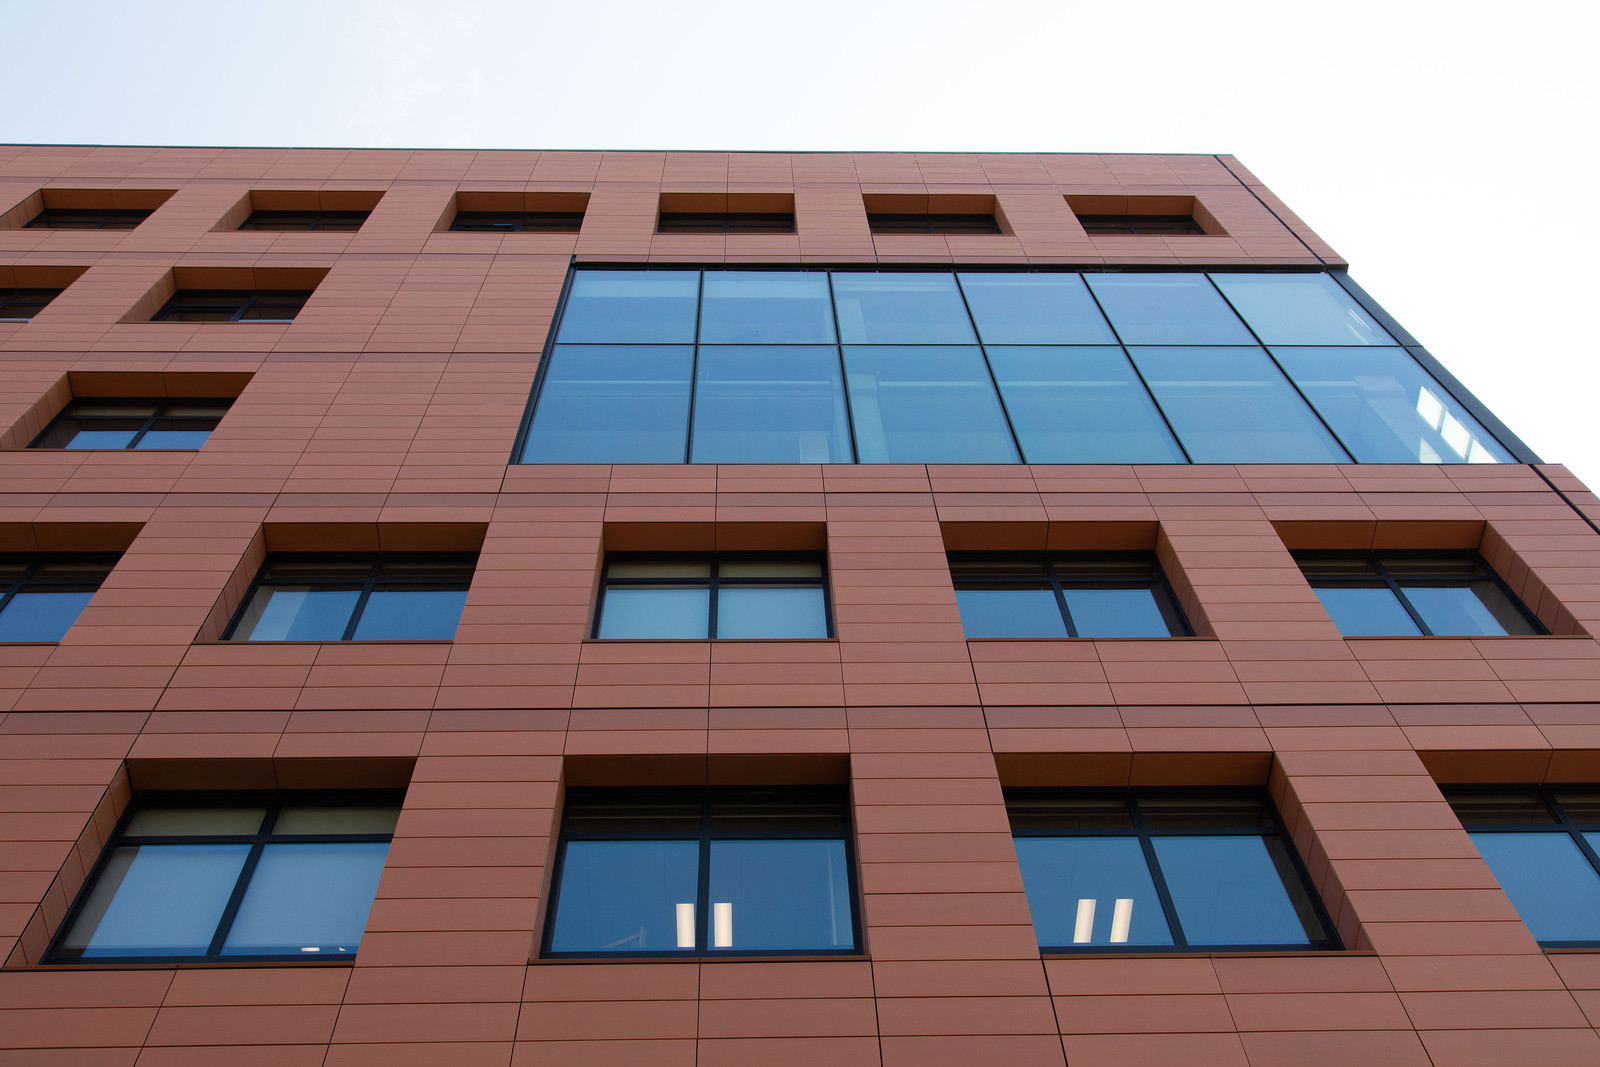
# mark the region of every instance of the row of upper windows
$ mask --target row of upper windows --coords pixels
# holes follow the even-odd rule
[[[606,558],[591,632],[596,639],[814,639],[834,636],[824,560],[818,555],[712,555],[612,553]],[[266,561],[223,637],[243,641],[429,640],[454,638],[477,562],[472,554],[433,553],[370,556],[281,554]],[[1059,553],[1049,555],[952,553],[949,564],[962,625],[967,638],[1103,638],[1184,636],[1194,633],[1158,564],[1149,554]],[[1304,554],[1296,559],[1331,618],[1345,636],[1465,636],[1542,634],[1545,628],[1475,554]],[[0,641],[59,641],[115,565],[115,556],[0,557]]]

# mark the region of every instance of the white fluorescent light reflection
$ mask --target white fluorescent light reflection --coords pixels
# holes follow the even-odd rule
[[[695,949],[695,903],[676,903],[677,948]]]
[[[1127,943],[1129,935],[1134,901],[1130,898],[1118,898],[1115,903],[1110,939],[1110,943]]]
[[[713,948],[730,948],[733,944],[733,920],[732,903],[713,903]]]
[[[320,952],[320,947],[302,947],[299,951],[306,952]]]
[[[1092,939],[1095,912],[1096,908],[1096,900],[1091,898],[1083,898],[1078,901],[1074,939],[1074,944],[1082,944],[1089,943]]]

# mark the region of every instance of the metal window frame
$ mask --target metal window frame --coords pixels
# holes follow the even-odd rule
[[[153,213],[154,209],[45,208],[23,225],[23,228],[105,230],[124,231],[134,229]],[[91,227],[59,227],[52,224],[57,220],[90,221],[99,218],[99,224]],[[132,225],[116,225],[123,222],[132,222]]]
[[[241,231],[282,232],[307,232],[327,229],[331,232],[357,232],[370,216],[370,210],[314,210],[302,211],[270,209],[266,210],[253,210],[237,229]],[[284,221],[301,218],[309,220],[305,225],[289,227],[255,225],[260,222]],[[328,227],[324,223],[344,223],[355,222],[354,228]]]
[[[136,450],[138,444],[160,419],[190,419],[196,422],[212,422],[211,430],[215,430],[224,416],[198,416],[169,413],[171,408],[186,405],[211,404],[224,405],[231,408],[235,398],[116,397],[112,398],[76,397],[63,408],[29,444],[28,448],[44,448],[43,442],[50,436],[60,422],[67,419],[80,419],[131,420],[140,416],[79,416],[72,411],[78,403],[106,402],[154,405],[155,413],[145,418],[144,425],[134,433],[128,444],[108,451]],[[190,451],[198,449],[172,449],[169,451]]]
[[[194,321],[198,324],[217,324],[219,320],[195,320],[173,319],[173,315],[197,311],[225,311],[230,305],[224,298],[236,297],[230,317],[223,321],[230,323],[245,322],[276,324],[293,322],[313,294],[314,290],[269,289],[239,290],[186,290],[180,289],[151,317],[150,322],[173,321],[177,322]],[[284,317],[247,319],[243,317],[248,310],[259,308],[287,308],[291,313]],[[185,307],[185,303],[198,298],[218,300],[215,304]],[[295,298],[299,298],[299,303],[291,305]]]
[[[21,563],[24,567],[22,574],[12,579],[0,581],[0,614],[2,614],[19,593],[24,593],[30,585],[44,584],[79,585],[93,592],[98,590],[121,557],[121,553],[0,553],[0,563]],[[107,563],[106,573],[97,578],[38,578],[37,571],[40,566],[59,562],[86,563]]]
[[[1471,583],[1491,583],[1497,586],[1517,612],[1531,625],[1535,636],[1547,636],[1551,633],[1478,552],[1470,550],[1449,550],[1435,551],[1411,549],[1388,551],[1303,550],[1291,553],[1296,561],[1334,560],[1363,561],[1371,565],[1377,573],[1372,575],[1312,575],[1303,573],[1309,586],[1355,586],[1362,582],[1383,581],[1423,636],[1464,636],[1435,634],[1404,592],[1406,586],[1452,585],[1465,581]],[[1485,573],[1472,575],[1428,574],[1408,574],[1396,578],[1382,562],[1386,559],[1451,559],[1470,560],[1481,566]],[[1503,636],[1499,635],[1466,635],[1471,636]]]
[[[37,298],[42,298],[41,311],[63,292],[63,289],[42,287],[14,287],[0,290],[0,322],[29,322],[38,312],[25,316],[10,314],[14,306],[31,306],[41,301]]]
[[[601,571],[590,638],[597,640],[822,640],[835,638],[829,570],[825,552],[786,551],[666,552],[628,552],[606,552]],[[825,634],[818,638],[784,638],[717,636],[720,583],[720,564],[727,561],[744,562],[814,562],[820,565],[821,573],[814,586],[822,591]],[[706,635],[669,638],[604,638],[600,636],[607,594],[611,588],[702,587],[701,579],[669,578],[630,578],[614,580],[608,576],[612,562],[644,563],[709,563],[709,573],[702,583],[708,594],[708,626]],[[788,577],[740,578],[729,583],[738,586],[803,586],[811,589],[813,580]]]
[[[341,637],[335,638],[305,640],[351,642],[376,584],[443,584],[443,580],[417,577],[388,578],[383,572],[384,563],[426,561],[441,563],[472,561],[475,569],[480,552],[397,552],[391,553],[353,552],[349,553],[283,552],[269,554],[256,574],[222,636],[223,641],[237,640],[248,643],[253,639],[235,637],[236,630],[262,587],[277,585],[269,576],[273,563],[322,562],[369,563],[368,571]],[[342,586],[355,585],[356,579],[311,579],[296,579],[296,584]],[[470,590],[471,579],[467,578],[464,588]],[[416,640],[442,640],[436,638]]]
[[[1182,631],[1139,639],[1158,639],[1162,637],[1193,637],[1195,633],[1155,552],[1127,551],[1013,551],[994,552],[972,551],[950,551],[945,554],[949,563],[973,564],[988,561],[1041,562],[1045,569],[1044,582],[1048,583],[1068,632],[1067,639],[1110,639],[1079,634],[1065,597],[1065,587],[1113,584],[1130,589],[1147,588],[1165,600],[1163,618],[1176,619]],[[1114,576],[1095,578],[1060,577],[1056,564],[1069,559],[1110,563],[1121,561],[1147,563],[1155,570],[1149,579],[1132,577],[1120,579]],[[992,578],[964,576],[958,579],[952,572],[952,585],[957,591],[972,583],[1001,584],[1036,587],[1042,579],[1034,577],[1015,577],[1003,575]],[[995,639],[1048,640],[1053,638],[997,638]]]

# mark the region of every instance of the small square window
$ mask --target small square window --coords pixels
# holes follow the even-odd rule
[[[73,624],[117,561],[116,554],[73,555],[59,554],[0,555],[0,642],[58,642]]]
[[[151,214],[152,210],[130,209],[72,209],[47,207],[25,224],[25,228],[88,230],[132,230]]]
[[[573,789],[568,790],[543,953],[547,957],[799,955],[841,954],[859,951],[855,880],[847,804],[842,791],[834,789],[737,789],[698,791]]]
[[[134,962],[316,960],[354,956],[360,943],[402,804],[396,794],[281,794],[146,795],[135,798],[75,903],[47,957],[47,962]]]
[[[158,398],[147,400],[94,398],[73,400],[28,447],[40,449],[70,449],[174,450],[201,448],[232,404],[232,399],[180,399]]]
[[[1043,952],[1143,950],[1236,950],[1338,948],[1337,937],[1269,800],[1259,794],[1187,793],[1087,794],[1059,791],[1007,790],[1006,798],[1018,859],[1038,941]]]
[[[796,232],[793,213],[732,213],[662,212],[659,217],[658,232],[664,234],[790,234]]]
[[[180,290],[153,316],[150,321],[193,322],[245,322],[284,323],[293,321],[311,295],[312,290]]]
[[[595,638],[696,639],[718,638],[769,639],[827,638],[833,636],[823,561],[819,555],[679,554],[646,555],[614,553],[607,557],[594,631]]]
[[[341,555],[293,553],[270,556],[224,636],[229,641],[259,641],[453,640],[477,560],[476,554],[419,554]]]
[[[1155,557],[1148,553],[1118,553],[998,554],[950,553],[949,563],[964,631],[967,638],[1091,638],[1191,636],[1192,632]]]
[[[14,288],[0,290],[0,322],[28,322],[47,306],[63,290],[51,288]]]
[[[1475,553],[1430,553],[1354,554],[1296,552],[1297,563],[1343,636],[1474,636],[1543,634],[1548,632]]]
[[[369,215],[369,211],[308,211],[256,210],[239,226],[240,230],[287,232],[301,231],[352,232],[358,231]]]

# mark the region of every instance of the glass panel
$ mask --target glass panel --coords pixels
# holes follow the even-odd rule
[[[1536,794],[1447,794],[1446,798],[1463,825],[1499,824],[1554,824],[1558,821],[1542,797]]]
[[[1133,825],[1127,802],[1119,797],[1096,797],[1007,795],[1006,806],[1013,830],[1131,829]]]
[[[985,589],[957,588],[956,597],[965,638],[1063,638],[1069,635],[1053,590],[1046,585],[1035,588],[998,587]]]
[[[847,463],[853,461],[838,350],[831,347],[700,347],[698,361],[692,455],[693,463]]]
[[[1471,554],[1452,554],[1439,556],[1380,556],[1380,563],[1396,578],[1403,579],[1410,577],[1460,577],[1486,576],[1490,573],[1478,556]]]
[[[997,347],[987,349],[990,364],[1028,463],[1182,463],[1186,460],[1121,347]]]
[[[614,343],[689,343],[694,341],[700,275],[695,271],[580,271],[575,274],[558,335],[560,342]]]
[[[774,840],[770,841],[712,841],[710,847],[711,949],[758,950],[848,949],[854,944],[844,842],[837,840]]]
[[[156,404],[147,402],[107,401],[86,401],[73,401],[62,417],[127,418],[133,418],[137,420],[130,425],[136,428],[142,425],[145,418],[156,413]]]
[[[703,588],[640,587],[608,587],[605,591],[598,636],[604,638],[707,638],[709,634],[709,589]]]
[[[1174,943],[1138,838],[1108,836],[1104,837],[1019,837],[1014,840],[1036,936],[1041,947],[1104,945],[1170,945]]]
[[[137,432],[138,427],[127,429],[77,429],[74,434],[71,424],[63,423],[57,426],[51,441],[41,443],[46,447],[63,447],[69,449],[126,449]],[[65,437],[61,444],[55,444],[53,440],[59,436]],[[93,422],[78,425],[95,426]]]
[[[1557,793],[1555,799],[1575,823],[1584,824],[1600,823],[1600,794],[1590,793]]]
[[[1568,834],[1556,832],[1481,832],[1471,834],[1472,840],[1533,936],[1540,941],[1600,940],[1600,877]]]
[[[1254,339],[1203,274],[1124,274],[1088,273],[1085,278],[1124,345],[1225,345],[1252,344]]]
[[[808,578],[820,581],[822,577],[822,564],[817,560],[742,560],[735,558],[722,560],[719,565],[719,575],[724,580],[738,578]]]
[[[1057,575],[1063,583],[1153,580],[1161,574],[1153,558],[1104,557],[1093,554],[1073,553],[1053,556],[1052,562]]]
[[[565,847],[550,947],[555,951],[631,953],[695,948],[699,843],[695,841],[569,841]]]
[[[1019,459],[979,348],[973,347],[918,348],[914,347],[846,347],[844,356],[860,463],[1016,463]]]
[[[986,344],[1031,345],[1107,344],[1116,340],[1086,288],[1081,275],[1068,273],[1044,274],[965,273],[958,275],[966,300],[981,337]]]
[[[1129,352],[1189,455],[1196,463],[1291,463],[1348,462],[1348,457],[1261,348],[1142,348]]]
[[[334,558],[285,556],[273,558],[266,569],[264,581],[283,583],[300,581],[333,583],[347,586],[352,582],[358,587],[365,582],[372,569],[371,559],[342,559]]]
[[[245,308],[239,316],[239,321],[286,322],[293,320],[301,307],[300,303],[289,304],[277,302],[261,302]]]
[[[1377,583],[1369,585],[1316,586],[1314,590],[1323,606],[1343,636],[1418,636],[1421,631],[1388,587]]]
[[[705,275],[699,339],[702,344],[832,343],[835,339],[827,276],[824,272],[769,271],[765,272],[708,271]]]
[[[742,791],[731,794],[713,794],[710,806],[712,834],[741,835],[816,832],[843,834],[848,828],[848,819],[841,799],[834,793],[795,794],[778,791]]]
[[[1276,829],[1262,799],[1251,797],[1177,797],[1148,795],[1138,797],[1139,810],[1147,826],[1153,829],[1195,828],[1216,830],[1233,829]]]
[[[80,951],[83,957],[204,955],[251,848],[246,844],[231,845],[147,845],[115,848],[62,948]]]
[[[383,805],[337,805],[285,806],[277,817],[271,831],[275,835],[326,834],[393,834],[401,808],[396,804]]]
[[[141,805],[123,833],[125,837],[201,836],[253,836],[259,832],[266,810],[265,805],[247,805],[223,807],[165,807]]]
[[[335,641],[341,639],[360,594],[360,590],[288,585],[259,587],[232,635],[233,640],[282,640]]]
[[[41,641],[59,641],[75,621],[93,596],[94,590],[38,592],[23,588],[0,611],[0,642]]]
[[[845,343],[932,344],[972,344],[976,338],[952,273],[838,273],[832,275],[840,337]]]
[[[163,317],[166,321],[183,322],[231,322],[238,310],[237,306],[225,308],[174,306],[168,310]]]
[[[1165,637],[1180,633],[1182,629],[1173,629],[1157,598],[1156,592],[1150,588],[1102,589],[1068,586],[1063,589],[1069,612],[1079,637],[1113,638],[1122,637]]]
[[[388,843],[358,843],[270,844],[264,848],[222,949],[222,956],[296,953],[310,959],[320,954],[353,953],[359,945],[389,847]]]
[[[651,791],[588,794],[575,791],[568,794],[565,815],[565,832],[574,835],[605,833],[616,834],[699,834],[702,806],[698,796],[687,796]]]
[[[1376,576],[1380,573],[1371,559],[1365,556],[1347,557],[1331,557],[1301,556],[1297,555],[1296,560],[1304,574],[1309,578],[1321,576]]]
[[[366,603],[353,635],[354,640],[408,640],[453,639],[468,591],[464,589],[420,589],[402,587],[387,589],[375,588]]]
[[[683,463],[688,417],[692,355],[691,347],[619,346],[560,346],[555,347],[523,453],[523,463]]]
[[[1497,585],[1490,580],[1458,585],[1417,585],[1402,583],[1402,591],[1434,635],[1491,635],[1512,634],[1525,635],[1537,632]]]
[[[662,560],[616,561],[607,562],[607,578],[625,579],[684,579],[697,578],[710,580],[710,563],[705,560],[676,561]]]
[[[827,628],[823,591],[815,587],[766,586],[750,588],[724,586],[719,590],[717,636],[723,638],[826,638]]]
[[[1294,898],[1287,887],[1282,841],[1254,836],[1209,836],[1153,837],[1152,842],[1184,934],[1189,945],[1299,945],[1325,936],[1310,918],[1304,891],[1294,879]]]
[[[136,450],[157,449],[199,449],[206,443],[212,431],[208,428],[191,430],[163,429],[154,429],[146,433],[135,446]]]
[[[1244,274],[1218,273],[1210,277],[1265,345],[1391,345],[1396,342],[1369,316],[1341,286],[1326,274]]]
[[[1359,462],[1399,463],[1480,463],[1513,462],[1513,457],[1402,348],[1274,348],[1271,352]]]

